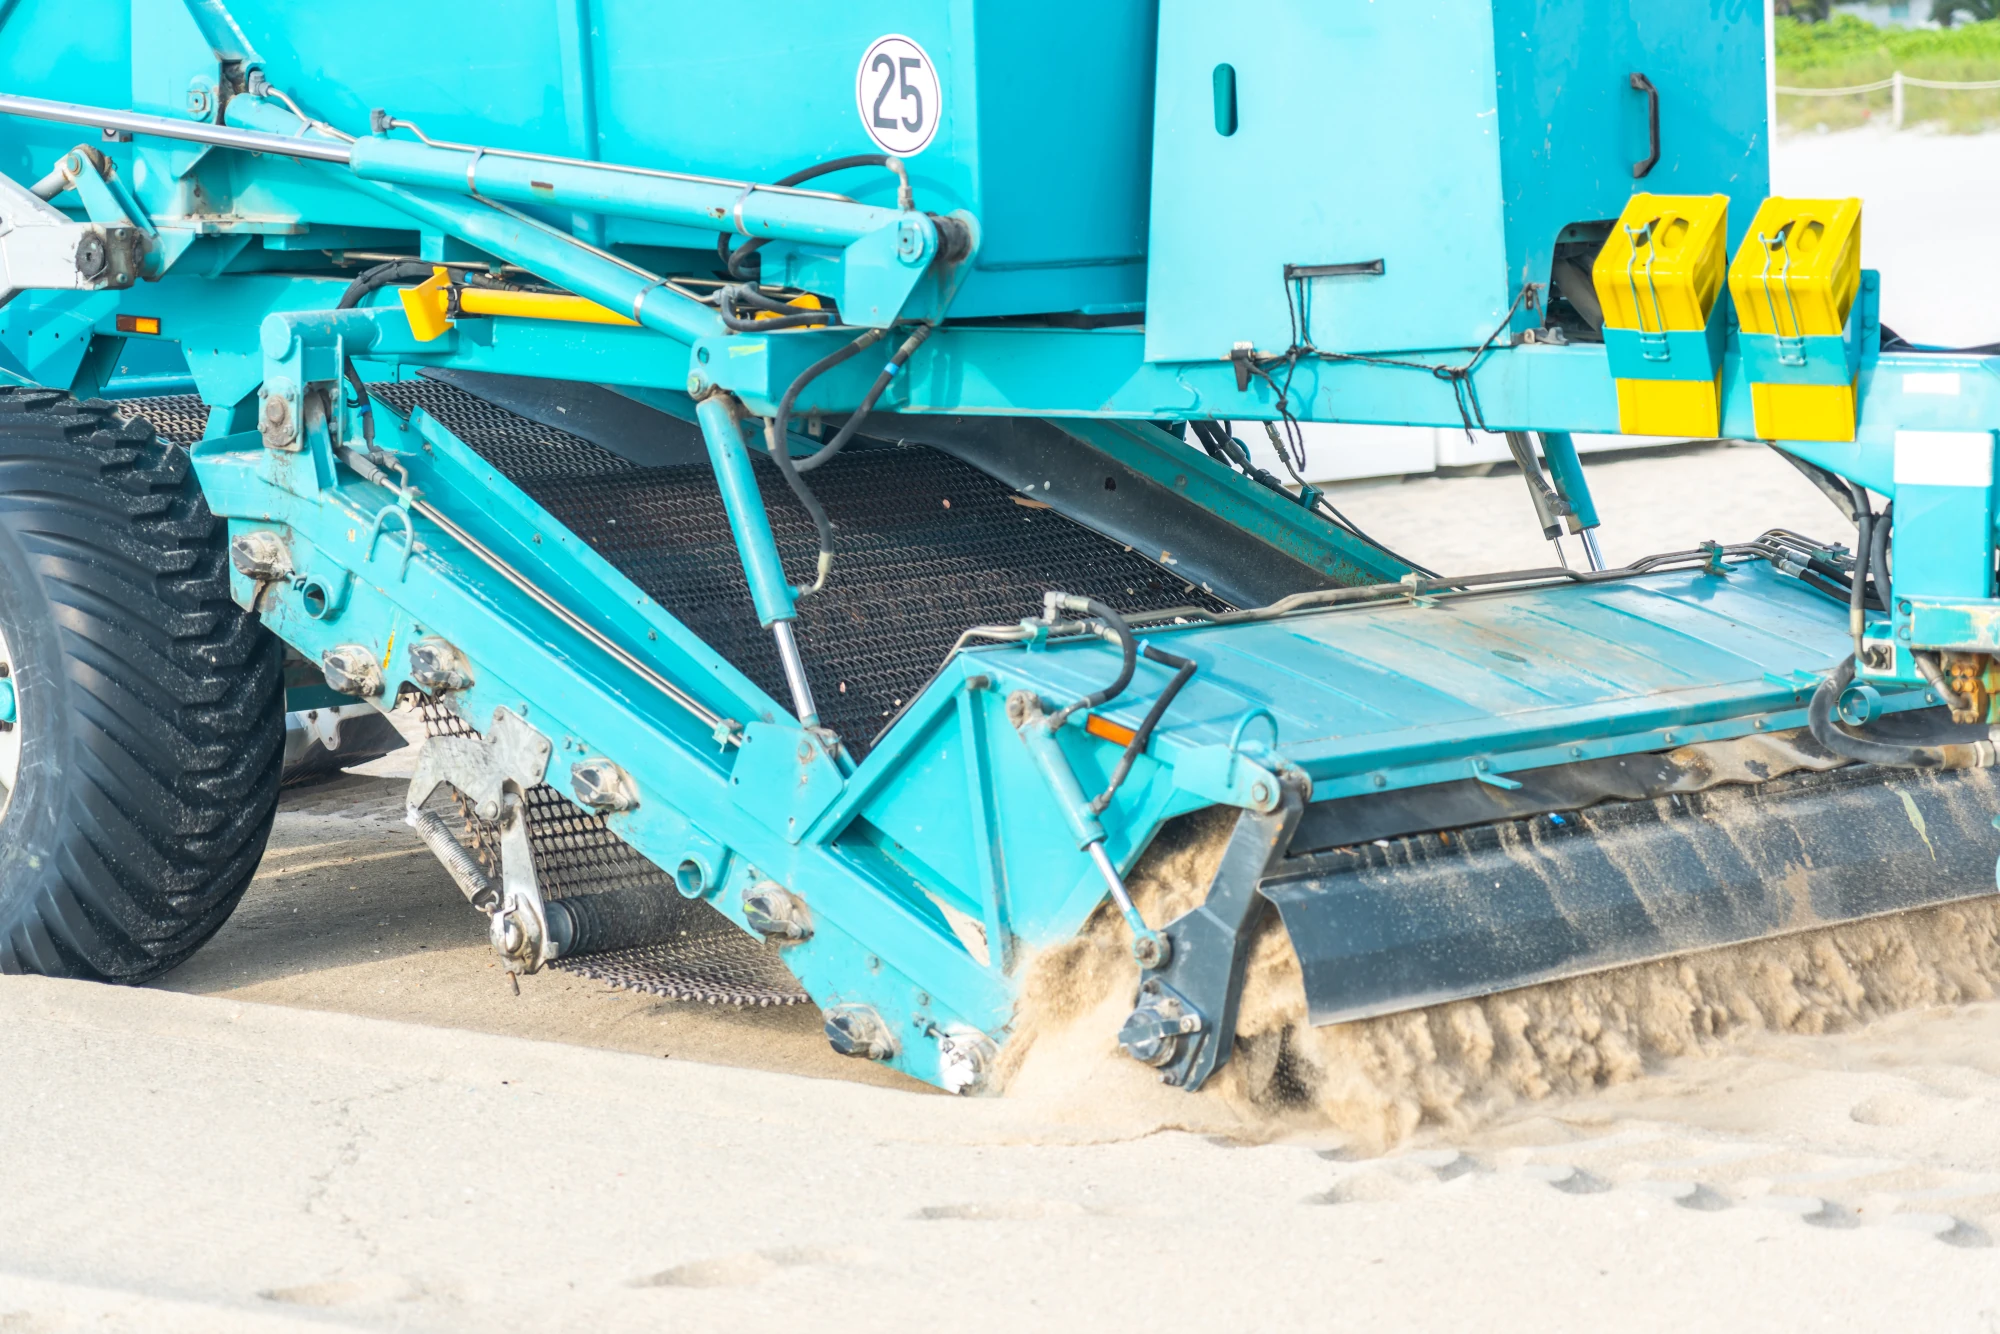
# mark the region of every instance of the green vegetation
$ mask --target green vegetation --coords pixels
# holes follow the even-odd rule
[[[1897,70],[1911,77],[1960,83],[2000,79],[2000,20],[1972,22],[1941,29],[1881,29],[1851,15],[1838,15],[1817,23],[1790,16],[1778,17],[1775,38],[1778,85],[1794,87],[1845,87],[1881,81]],[[1954,132],[1971,132],[2000,127],[2000,90],[1948,91],[1909,87],[1905,94],[1905,126],[1932,123]],[[1889,89],[1870,93],[1836,97],[1778,96],[1779,123],[1790,129],[1841,128],[1888,121],[1892,102]]]

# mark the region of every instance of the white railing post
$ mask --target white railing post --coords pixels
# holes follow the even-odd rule
[[[1892,73],[1891,79],[1892,101],[1892,130],[1902,130],[1904,123],[1905,94],[1903,73],[1899,70]]]

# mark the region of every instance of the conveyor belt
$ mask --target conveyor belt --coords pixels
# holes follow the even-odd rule
[[[541,892],[549,899],[566,899],[610,891],[651,890],[676,909],[668,939],[639,947],[561,958],[555,966],[616,985],[679,1000],[764,1007],[800,1003],[810,999],[783,962],[778,947],[745,933],[707,903],[682,897],[668,875],[608,829],[602,817],[577,806],[545,783],[527,793],[530,842]],[[475,816],[463,800],[454,798],[464,842],[496,882],[500,876],[498,826]],[[422,707],[428,735],[473,735],[473,729],[446,704],[426,700]]]
[[[923,445],[853,449],[810,475],[836,527],[837,562],[827,592],[799,603],[798,634],[822,719],[858,754],[934,673],[961,632],[972,624],[1010,622],[1040,613],[1045,590],[1088,593],[1125,612],[1193,604],[1221,610],[1225,604],[1138,553],[1039,505],[976,469]],[[442,382],[412,381],[376,387],[377,396],[403,414],[420,405],[777,700],[789,699],[771,636],[757,623],[717,488],[706,465],[642,468],[576,436],[516,416]],[[810,572],[816,547],[812,525],[774,470],[759,456],[759,475],[778,545],[794,578]]]
[[[160,437],[187,448],[204,435],[209,410],[197,394],[137,398],[114,401],[113,406],[119,416],[127,420],[144,415]]]

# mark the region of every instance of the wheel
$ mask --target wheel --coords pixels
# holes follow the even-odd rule
[[[0,970],[138,983],[175,967],[217,930],[239,900],[261,857],[276,808],[283,753],[283,687],[280,643],[229,597],[225,525],[208,511],[186,451],[159,439],[143,419],[121,424],[109,405],[46,390],[0,388],[0,680]]]

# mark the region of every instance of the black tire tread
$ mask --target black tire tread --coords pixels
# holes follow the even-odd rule
[[[0,899],[0,970],[139,983],[173,968],[220,927],[255,874],[275,814],[283,752],[283,679],[279,641],[230,598],[225,524],[208,510],[186,451],[161,439],[143,418],[121,421],[110,404],[51,391],[0,387],[0,519],[25,551],[56,620],[72,722],[70,769],[61,786],[60,849],[28,893]]]

